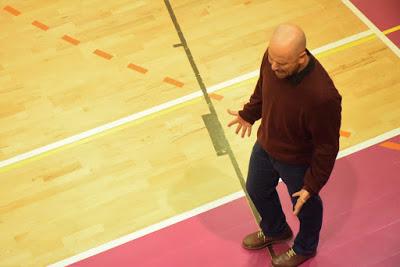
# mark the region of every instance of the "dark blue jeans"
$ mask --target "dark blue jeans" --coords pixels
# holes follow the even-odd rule
[[[280,177],[286,185],[294,207],[297,197],[292,197],[292,194],[302,189],[304,182],[304,175],[309,166],[305,165],[294,165],[281,162],[274,159],[256,142],[253,148],[250,160],[246,186],[248,193],[261,216],[260,226],[266,236],[275,236],[283,233],[287,224],[285,215],[282,210],[281,203],[276,188]],[[316,252],[319,240],[319,235],[322,225],[323,211],[323,207],[321,199],[318,195],[312,195],[303,206],[298,215],[300,222],[300,229],[295,239],[293,249],[297,254],[308,255]]]

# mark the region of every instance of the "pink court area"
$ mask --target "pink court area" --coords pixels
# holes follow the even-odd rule
[[[366,16],[382,31],[389,29],[396,26],[400,25],[400,0],[351,0],[352,3]],[[396,32],[388,35],[388,37],[400,48],[400,32]]]
[[[352,266],[400,266],[400,151],[383,147],[378,144],[337,160],[331,178],[320,194],[324,202],[324,222],[317,256],[302,266]],[[76,263],[70,266],[93,267],[107,266],[174,267],[231,267],[240,266],[253,267],[270,266],[270,256],[267,249],[256,251],[247,251],[241,247],[242,238],[247,234],[258,229],[245,199],[241,198],[208,211],[119,246]],[[292,214],[290,199],[285,185],[280,182],[278,189],[288,222],[297,233],[299,226],[297,218]],[[283,251],[292,244],[288,243],[272,247],[276,253]],[[389,140],[400,144],[400,135]]]
[[[397,32],[390,33],[388,36],[391,41],[398,47],[400,48],[400,31],[395,31]],[[399,17],[400,15],[400,8],[399,10]],[[400,2],[400,0],[399,0],[399,4]]]

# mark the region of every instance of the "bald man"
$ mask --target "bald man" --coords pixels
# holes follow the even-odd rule
[[[341,97],[328,74],[317,60],[306,48],[306,38],[304,33],[298,26],[290,24],[278,25],[272,36],[268,48],[264,54],[256,87],[247,104],[239,112],[228,110],[235,117],[227,126],[237,125],[236,132],[243,137],[250,136],[253,123],[261,118],[261,123],[257,133],[257,140],[253,147],[250,159],[246,188],[261,217],[260,230],[245,237],[242,245],[248,249],[260,249],[269,245],[290,240],[294,235],[286,221],[276,189],[280,177],[286,185],[293,204],[293,214],[299,217],[300,227],[292,248],[272,259],[272,266],[296,266],[316,255],[323,215],[323,207],[319,192],[326,183],[332,171],[339,148],[339,133],[341,121]]]

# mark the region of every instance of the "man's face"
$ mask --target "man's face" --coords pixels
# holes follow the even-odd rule
[[[285,52],[268,49],[268,60],[271,65],[271,68],[277,77],[277,78],[282,79],[292,75],[292,74],[297,73],[300,67],[300,66],[302,55],[298,56],[297,57]]]

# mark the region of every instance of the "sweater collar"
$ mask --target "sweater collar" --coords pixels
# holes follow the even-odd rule
[[[309,58],[309,61],[307,65],[304,69],[299,72],[292,75],[286,78],[288,81],[294,85],[298,85],[303,79],[306,76],[311,72],[315,65],[315,60],[314,56],[310,53],[308,49],[306,49],[306,52]]]

